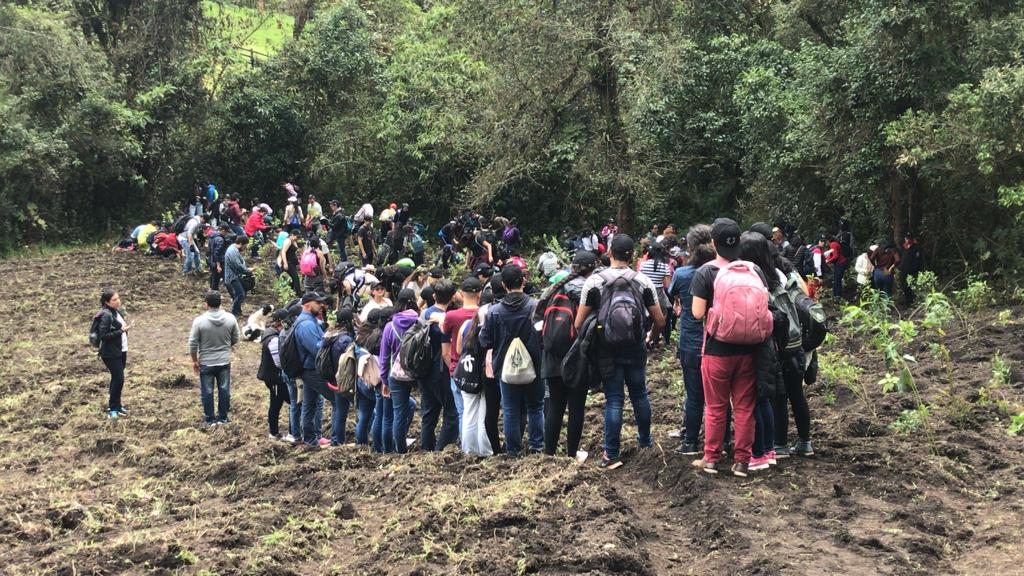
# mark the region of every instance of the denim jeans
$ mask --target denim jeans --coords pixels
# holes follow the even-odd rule
[[[245,291],[239,278],[235,277],[230,281],[226,282],[227,289],[232,298],[232,313],[237,319],[241,319],[241,315],[242,305],[245,299]]]
[[[342,239],[338,239],[336,242],[338,249],[340,258],[339,262],[344,262],[348,260],[348,256],[346,250],[346,243],[347,237]]]
[[[894,277],[892,274],[888,274],[883,270],[879,268],[875,268],[873,275],[874,285],[876,289],[881,291],[888,295],[891,299],[894,293]]]
[[[223,278],[223,272],[218,272],[217,267],[218,263],[210,261],[209,263],[210,273],[210,289],[215,291],[219,289],[220,283]]]
[[[302,438],[304,443],[311,446],[317,446],[320,438],[321,427],[316,422],[322,419],[322,404],[320,398],[330,401],[334,407],[336,413],[338,409],[334,392],[329,389],[326,383],[315,369],[304,369],[302,375],[302,406],[301,410]],[[332,441],[337,441],[338,437],[337,431],[332,428]],[[320,418],[316,418],[319,411]]]
[[[545,390],[542,378],[537,378],[533,383],[524,385],[512,385],[500,381],[501,403],[503,414],[503,428],[507,453],[511,455],[519,455],[523,448],[522,443],[523,428],[521,423],[525,417],[527,424],[528,447],[531,452],[541,452],[544,447],[544,400]]]
[[[773,408],[771,403],[771,399],[767,397],[759,397],[756,402],[754,408],[754,417],[755,421],[754,438],[751,451],[754,458],[760,458],[773,449],[775,436]]]
[[[391,453],[395,451],[395,446],[393,434],[393,419],[394,413],[391,397],[384,397],[379,386],[374,392],[375,404],[373,414],[373,419],[371,425],[371,432],[374,450],[379,453]]]
[[[200,365],[200,381],[201,401],[204,413],[205,423],[227,422],[230,405],[230,364],[217,366]],[[214,415],[214,399],[213,395],[215,383],[217,388],[217,416]]]
[[[257,258],[259,255],[259,250],[264,243],[264,236],[261,231],[257,231],[251,238],[250,245],[250,254],[253,259]]]
[[[848,260],[842,264],[836,263],[833,268],[833,295],[837,300],[842,298],[843,294],[843,276],[849,264]]]
[[[680,351],[680,359],[682,368],[685,392],[686,396],[684,402],[684,441],[688,443],[697,443],[703,419],[704,405],[704,398],[703,383],[701,373],[701,361],[702,355],[700,351]]]
[[[416,386],[416,381],[405,381],[389,378],[389,386],[391,394],[393,412],[392,431],[396,452],[402,454],[407,452],[406,438],[411,424],[413,411],[410,407],[411,392]]]
[[[123,352],[121,355],[113,358],[102,358],[102,360],[109,371],[111,375],[109,386],[109,401],[108,406],[109,410],[114,410],[122,408],[121,400],[121,396],[125,379],[124,375],[125,371],[127,357],[127,353]]]
[[[604,448],[607,458],[613,460],[619,457],[625,391],[627,388],[636,421],[638,432],[638,442],[641,447],[648,447],[652,445],[651,428],[652,413],[646,385],[645,363],[637,362],[624,363],[616,361],[613,376],[602,384],[606,399],[604,425]]]
[[[188,242],[187,238],[185,238],[185,242],[181,242],[184,254],[183,273],[187,274],[193,271],[198,271],[200,267],[198,251],[196,247]],[[179,238],[179,242],[183,239],[184,235],[183,233]]]
[[[332,445],[336,446],[345,444],[347,439],[346,428],[347,418],[354,398],[332,390],[333,396],[332,421]]]
[[[289,406],[288,410],[289,422],[288,429],[290,434],[295,438],[301,438],[300,416],[301,404],[298,397],[297,383],[281,370],[281,376],[286,385],[289,398]]]
[[[454,399],[456,412],[457,412],[458,424],[458,430],[462,431],[462,421],[464,410],[464,405],[461,391],[456,386],[454,380],[450,378],[450,388]]]
[[[367,385],[360,379],[356,383],[356,389],[355,400],[357,412],[357,419],[355,427],[355,441],[357,445],[367,445],[369,441],[371,422],[373,418],[375,406],[375,393],[374,389]]]
[[[230,223],[228,225],[234,235],[239,236],[243,236],[248,237],[242,225]]]
[[[430,376],[417,382],[421,396],[421,428],[420,432],[421,448],[425,451],[441,451],[450,444],[457,442],[459,433],[457,412],[455,402],[451,390],[451,383],[447,367],[439,361]],[[440,433],[436,433],[437,423],[443,417]]]

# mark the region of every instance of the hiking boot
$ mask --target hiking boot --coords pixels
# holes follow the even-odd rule
[[[798,441],[795,445],[790,448],[791,454],[798,456],[813,456],[815,452],[810,441]]]
[[[719,471],[719,461],[706,461],[702,459],[692,461],[691,465],[702,470],[704,472],[710,474],[717,474]]]
[[[765,454],[769,464],[770,465],[774,466],[778,464],[777,459],[776,450],[772,450]]]
[[[119,414],[117,410],[109,410],[107,414],[109,420],[116,420],[119,416]]]
[[[702,454],[703,450],[696,442],[687,442],[685,441],[675,450],[680,454],[684,456],[690,456]]]
[[[775,459],[785,459],[790,457],[791,455],[789,447],[785,446],[776,445],[772,451]]]
[[[769,468],[769,464],[767,456],[763,456],[759,457],[752,457],[747,466],[748,471],[755,471],[764,470]],[[734,473],[736,469],[734,465]]]
[[[623,464],[619,458],[612,459],[608,458],[607,453],[603,453],[601,458],[598,464],[599,468],[606,470],[613,470],[618,468],[622,466]]]
[[[748,477],[749,473],[749,468],[748,463],[744,462],[735,462],[731,469],[734,476],[741,477]]]

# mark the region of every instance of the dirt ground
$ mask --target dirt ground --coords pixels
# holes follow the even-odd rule
[[[917,350],[916,380],[931,410],[926,428],[904,435],[888,427],[914,401],[908,394],[881,394],[882,362],[841,335],[831,349],[862,369],[870,395],[860,400],[844,385],[813,384],[808,390],[817,456],[783,461],[779,467],[746,480],[694,471],[668,434],[681,424],[680,371],[671,354],[652,356],[649,371],[656,446],[638,451],[631,414],[627,408],[622,469],[603,473],[592,459],[580,467],[564,457],[474,459],[456,451],[383,457],[352,446],[309,452],[266,439],[266,389],[255,377],[259,346],[244,342],[237,347],[233,368],[231,424],[211,430],[202,427],[197,378],[190,373],[185,340],[206,281],[183,279],[175,262],[88,249],[56,256],[0,261],[0,420],[0,573],[11,574],[542,574],[1024,574],[1024,469],[1021,458],[1024,439],[1010,435],[998,400],[1021,403],[1024,324],[1018,307],[1007,322],[996,322],[996,308],[944,336],[951,362],[931,357],[924,337]],[[104,415],[107,373],[84,338],[102,286],[119,287],[133,324],[124,401],[132,416],[111,422]],[[590,396],[583,448],[600,454],[603,396]],[[1010,367],[1010,381],[992,387],[992,356],[998,349]],[[256,292],[246,309],[271,298]]]

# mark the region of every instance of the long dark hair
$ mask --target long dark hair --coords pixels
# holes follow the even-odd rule
[[[711,261],[716,258],[716,251],[708,244],[699,244],[692,248],[687,264],[694,268],[698,268]]]
[[[768,283],[768,289],[775,290],[780,283],[771,254],[771,250],[769,246],[770,241],[760,233],[747,231],[742,233],[740,240],[740,258],[753,263],[761,269]]]
[[[108,307],[110,302],[118,293],[115,289],[111,288],[104,288],[101,292],[100,301],[101,305]]]

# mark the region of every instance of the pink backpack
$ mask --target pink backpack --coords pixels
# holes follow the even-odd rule
[[[707,313],[706,332],[720,342],[745,345],[760,344],[771,336],[773,329],[772,316],[768,308],[769,293],[751,262],[737,260],[720,269],[714,283],[714,295],[713,306]]]
[[[300,259],[300,271],[303,275],[312,277],[317,275],[317,268],[319,264],[318,257],[316,251],[311,249],[307,248]]]

